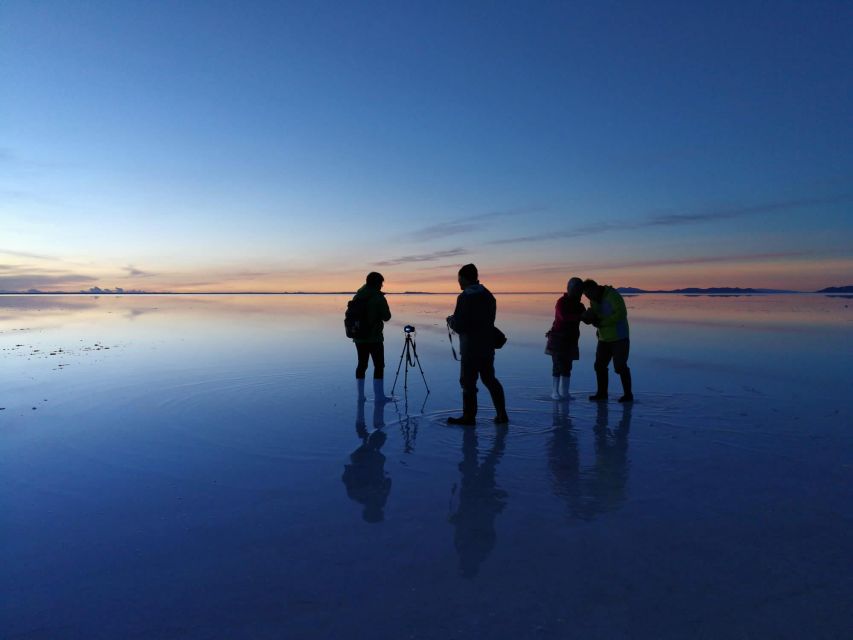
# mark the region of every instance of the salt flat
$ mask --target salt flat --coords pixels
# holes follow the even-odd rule
[[[353,375],[356,351],[342,333],[346,296],[0,296],[0,635],[4,638],[450,638],[475,637],[553,638],[762,638],[843,637],[852,627],[853,506],[852,300],[814,295],[726,297],[640,296],[627,298],[632,332],[631,362],[637,400],[630,408],[617,404],[618,379],[613,378],[610,404],[592,404],[594,334],[584,326],[569,403],[550,401],[550,361],[542,352],[556,295],[498,295],[498,324],[510,338],[497,357],[497,374],[506,387],[511,425],[495,429],[487,393],[481,393],[481,423],[475,431],[449,427],[443,421],[460,407],[457,364],[452,359],[443,320],[453,307],[453,296],[389,296],[394,320],[386,327],[387,391],[391,387],[407,322],[417,326],[417,345],[431,394],[415,370],[393,404],[358,403]]]

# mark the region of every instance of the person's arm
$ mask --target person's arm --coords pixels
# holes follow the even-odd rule
[[[564,322],[568,322],[575,323],[580,322],[582,316],[585,311],[585,308],[582,303],[577,303],[577,307],[573,309],[571,305],[566,305],[563,318]]]
[[[451,329],[458,334],[466,333],[468,329],[467,324],[467,316],[462,303],[462,294],[457,299],[455,309],[453,314],[447,318],[448,323]]]
[[[382,321],[386,322],[390,321],[391,317],[392,317],[388,303],[384,293],[381,293],[381,298],[380,317]]]
[[[615,326],[621,321],[627,317],[627,311],[622,297],[618,292],[612,291],[608,296],[608,301],[610,304],[610,312],[606,317],[601,317],[598,326],[601,327],[608,327]]]

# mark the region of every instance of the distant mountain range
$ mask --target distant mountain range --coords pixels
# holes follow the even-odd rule
[[[21,291],[0,290],[0,295],[77,295],[81,294],[96,295],[221,295],[294,295],[298,294],[307,295],[318,294],[341,295],[352,295],[352,291],[321,292],[303,291],[265,292],[242,291],[238,292],[180,292],[158,291],[126,290],[119,287],[112,289],[104,289],[94,287],[88,290],[74,291],[48,292],[32,289]],[[834,294],[853,294],[853,285],[829,287],[814,292],[761,288],[719,287],[702,288],[692,287],[667,290],[649,290],[633,287],[617,287],[618,292],[628,295],[643,294],[718,295],[786,294],[805,293]],[[405,291],[403,292],[387,292],[392,294],[415,295],[433,295],[437,292],[415,291]],[[555,293],[553,292],[495,292],[499,293]]]

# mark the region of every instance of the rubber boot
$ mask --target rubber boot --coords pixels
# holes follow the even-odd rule
[[[559,400],[560,398],[559,386],[560,386],[560,376],[553,376],[552,383],[552,391],[550,396],[552,400]]]
[[[508,424],[509,420],[505,405],[505,394],[502,385],[498,382],[489,390],[495,407],[496,413],[494,420],[495,424]]]
[[[559,384],[559,397],[562,399],[569,399],[570,376],[561,376]]]
[[[365,401],[365,396],[364,392],[365,382],[364,378],[357,378],[357,383],[358,401]]]
[[[626,368],[624,372],[620,374],[623,390],[623,396],[619,398],[619,402],[622,403],[633,402],[632,381],[630,369]]]
[[[374,378],[373,381],[374,398],[374,402],[386,402],[391,399],[384,394],[384,379],[380,378]]]
[[[594,401],[606,401],[608,397],[608,372],[607,368],[602,370],[596,370],[597,388],[596,394],[589,396],[589,400]]]
[[[463,393],[463,407],[462,416],[458,417],[448,417],[447,422],[449,424],[455,424],[469,426],[474,426],[476,422],[477,404],[476,393]]]

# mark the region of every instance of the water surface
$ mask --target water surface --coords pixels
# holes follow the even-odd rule
[[[477,430],[447,427],[444,419],[459,408],[458,365],[452,359],[443,320],[453,308],[452,296],[388,296],[395,317],[386,328],[387,387],[391,387],[403,344],[402,325],[414,323],[429,396],[417,370],[409,372],[407,394],[398,383],[396,404],[358,403],[353,375],[356,351],[343,334],[344,296],[0,296],[0,638],[399,638],[842,637],[853,627],[850,529],[853,524],[853,452],[851,382],[853,319],[848,299],[810,295],[726,297],[639,296],[628,298],[636,401],[631,408],[617,404],[618,378],[611,380],[611,403],[592,404],[594,335],[584,327],[569,403],[550,401],[550,362],[543,352],[555,296],[498,296],[498,324],[510,338],[497,357],[497,373],[507,389],[511,426],[495,429],[487,393],[483,392]]]

